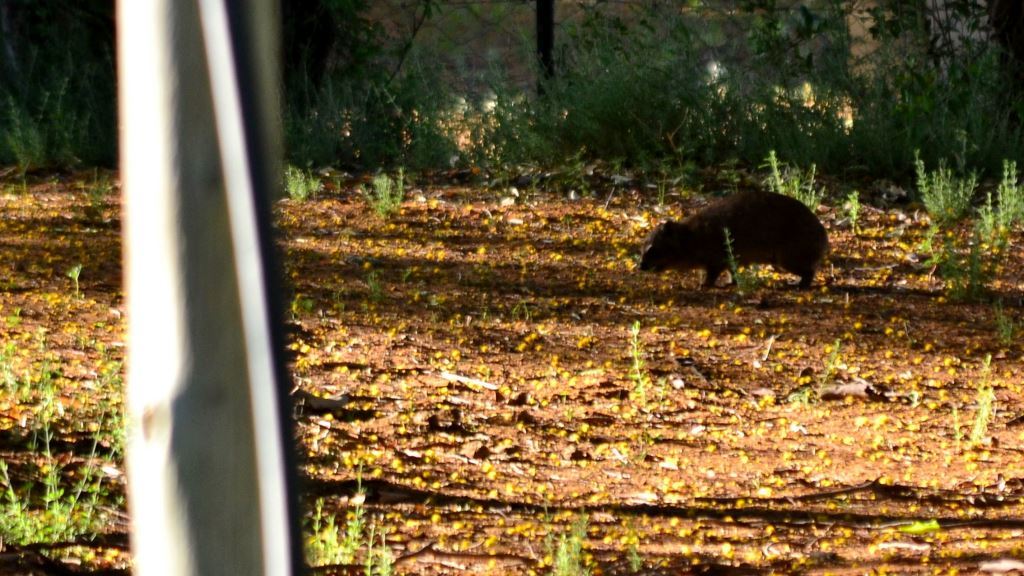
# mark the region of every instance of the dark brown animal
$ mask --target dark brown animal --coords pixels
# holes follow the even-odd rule
[[[657,271],[668,269],[687,270],[703,268],[705,272],[704,287],[713,287],[719,275],[729,267],[725,230],[728,229],[734,258],[737,264],[767,263],[800,276],[800,288],[810,287],[816,271],[829,249],[827,233],[815,214],[798,200],[779,194],[764,192],[742,192],[726,197],[698,213],[679,222],[667,221],[658,226],[649,236],[644,246],[639,266],[640,270]]]

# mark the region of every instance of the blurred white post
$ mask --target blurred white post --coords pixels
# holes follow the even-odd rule
[[[118,5],[119,86],[124,207],[125,276],[128,307],[128,490],[136,574],[290,575],[302,569],[289,469],[290,429],[281,417],[287,413],[283,374],[266,261],[271,247],[266,199],[279,181],[276,38],[277,6],[275,0],[119,0]]]

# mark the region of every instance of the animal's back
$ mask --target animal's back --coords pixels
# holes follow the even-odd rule
[[[723,229],[728,229],[735,258],[741,261],[778,264],[794,258],[815,264],[827,254],[829,246],[825,228],[811,210],[798,200],[784,195],[767,192],[740,192],[727,197],[684,221],[697,229],[704,229],[710,241],[723,247],[725,241]],[[715,241],[721,237],[720,245]]]
[[[829,250],[827,232],[815,214],[798,200],[778,194],[766,192],[741,192],[719,200],[698,213],[678,223],[671,233],[665,234],[655,247],[663,260],[675,260],[676,268],[703,267],[706,272],[705,285],[712,286],[719,273],[727,268],[726,230],[728,230],[729,242],[735,261],[742,264],[767,263],[800,276],[802,288],[809,286],[818,267]],[[665,242],[677,244],[674,258],[665,254]]]

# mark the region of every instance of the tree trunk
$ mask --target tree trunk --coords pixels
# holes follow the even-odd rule
[[[277,65],[271,43],[276,10],[270,1],[237,3],[219,0],[193,2],[121,0],[118,7],[119,55],[125,253],[128,312],[128,470],[134,568],[137,574],[186,575],[291,574],[301,570],[293,487],[286,469],[292,438],[281,417],[287,410],[279,332],[275,335],[265,256],[269,253],[267,197],[279,168],[275,106]]]

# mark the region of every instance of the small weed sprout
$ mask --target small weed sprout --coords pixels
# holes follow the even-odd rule
[[[377,529],[377,524],[373,523],[370,527],[367,545],[367,551],[364,563],[364,572],[365,576],[391,576],[394,571],[394,567],[395,559],[393,554],[387,546],[386,537],[387,532],[385,528]]]
[[[285,178],[286,190],[290,198],[297,201],[304,201],[316,195],[320,190],[322,186],[320,180],[309,171],[300,169],[293,166],[287,166],[285,172]]]
[[[393,557],[386,547],[385,534],[380,532],[380,548],[376,548],[378,532],[372,524],[368,534],[365,509],[361,506],[365,498],[365,492],[361,485],[361,470],[357,477],[357,491],[342,534],[337,522],[336,515],[326,515],[323,511],[323,498],[317,499],[311,527],[311,533],[306,540],[306,558],[314,565],[337,564],[351,565],[355,563],[358,551],[365,547],[364,565],[367,569],[366,574],[389,574],[393,563]]]
[[[293,298],[290,305],[290,312],[293,318],[296,319],[300,318],[303,314],[308,314],[312,312],[316,302],[313,299],[297,293]]]
[[[778,159],[774,150],[771,150],[763,167],[769,168],[769,173],[765,181],[770,191],[792,197],[800,201],[813,211],[817,209],[823,198],[823,190],[815,188],[816,165],[812,164],[809,170],[804,174],[797,168],[783,165]]]
[[[590,571],[585,565],[583,555],[583,546],[587,531],[588,520],[586,516],[580,516],[573,524],[568,532],[561,535],[553,552],[553,567],[552,576],[590,576]]]
[[[650,385],[650,380],[645,368],[644,354],[641,341],[639,337],[641,328],[639,321],[635,321],[630,328],[631,342],[631,352],[632,364],[630,374],[630,378],[634,383],[634,389],[633,393],[643,407],[647,406],[647,390]]]
[[[999,342],[1004,346],[1009,346],[1015,339],[1019,332],[1020,326],[1012,317],[1005,312],[1001,301],[994,304],[994,315],[996,326],[996,331]]]
[[[109,177],[105,174],[101,174],[98,169],[94,171],[94,176],[92,182],[87,186],[85,191],[88,199],[88,204],[85,209],[85,217],[91,220],[99,220],[101,216],[106,200],[114,191],[114,186]]]
[[[986,193],[986,201],[978,210],[978,218],[976,225],[986,239],[993,244],[998,244],[1004,235],[1005,231],[998,222],[999,216],[999,211],[998,207],[994,205],[991,192]]]
[[[748,293],[758,288],[760,283],[756,274],[753,270],[740,267],[733,249],[733,242],[731,232],[727,227],[723,229],[725,241],[727,263],[732,281],[736,286],[739,293],[744,294]]]
[[[592,192],[589,185],[588,178],[593,175],[593,168],[589,166],[586,160],[586,148],[581,148],[566,161],[564,175],[564,186],[571,192],[575,192],[582,196],[590,196]]]
[[[369,291],[369,299],[373,302],[378,303],[384,300],[384,289],[378,273],[375,269],[367,274],[366,281]]]
[[[15,373],[15,370],[12,363],[16,349],[14,343],[7,343],[0,352],[0,384],[5,392],[10,393],[18,393],[19,399],[24,392],[30,391],[30,387],[25,383],[21,382]]]
[[[373,178],[370,191],[364,190],[364,195],[374,212],[385,219],[397,212],[404,199],[405,190],[404,189],[405,183],[404,170],[399,169],[397,177],[393,179],[384,173]]]
[[[665,204],[668,188],[668,183],[665,179],[660,179],[657,184],[657,206],[662,208]]]
[[[984,239],[997,250],[1005,249],[1011,228],[1018,222],[1024,219],[1024,190],[1018,183],[1018,176],[1016,162],[1010,161],[1004,161],[1002,179],[996,191],[996,197],[994,202],[991,192],[986,194],[986,202],[978,209],[978,220],[977,224],[981,231]]]
[[[958,407],[954,404],[952,407],[952,412],[951,416],[953,423],[954,438],[957,452],[962,451],[963,434]]]
[[[953,230],[944,230],[933,224],[926,233],[925,238],[921,245],[921,250],[930,253],[927,263],[935,268],[944,283],[944,290],[949,299],[955,301],[978,301],[985,295],[985,287],[995,274],[998,262],[1003,252],[998,246],[987,245],[983,240],[983,224],[976,222],[970,240],[965,248]]]
[[[965,256],[958,252],[957,241],[951,236],[945,236],[942,254],[938,263],[938,269],[946,285],[946,291],[950,299],[954,301],[976,301],[982,298],[987,284],[994,272],[994,264],[989,255],[983,253],[980,227],[976,225]]]
[[[79,263],[69,268],[65,275],[71,279],[74,285],[74,294],[76,298],[80,297],[80,289],[79,280],[83,267],[81,263]]]
[[[999,211],[998,224],[1002,227],[1008,229],[1015,224],[1024,221],[1024,187],[1019,184],[1017,165],[1016,161],[1004,160],[1002,180],[997,190]]]
[[[927,211],[934,221],[941,224],[958,221],[965,215],[969,207],[977,186],[977,177],[973,173],[965,178],[957,176],[944,162],[940,162],[938,168],[929,174],[917,151],[915,151],[915,167],[918,191]]]
[[[627,559],[629,563],[630,570],[633,574],[640,572],[644,565],[644,560],[639,549],[639,534],[631,522],[626,536],[627,550]]]
[[[91,451],[87,456],[87,463],[73,473],[79,479],[69,491],[62,486],[64,467],[50,449],[54,435],[50,425],[56,416],[63,414],[64,409],[58,397],[53,373],[45,367],[29,393],[37,396],[30,449],[41,453],[43,464],[39,467],[47,472],[42,480],[43,495],[38,499],[32,499],[31,483],[24,494],[20,494],[11,481],[6,461],[0,460],[0,483],[2,490],[0,497],[0,532],[6,541],[23,545],[31,543],[72,541],[79,536],[98,533],[101,520],[97,519],[98,501],[101,492],[102,476],[98,475],[97,450],[100,439],[100,431],[94,433]],[[34,502],[42,502],[42,509],[35,509]],[[30,381],[36,378],[25,376]]]
[[[987,355],[982,365],[982,378],[978,385],[976,399],[976,410],[970,436],[970,441],[973,446],[981,445],[986,437],[989,425],[994,414],[995,394],[991,382],[991,355]]]
[[[845,204],[847,215],[850,221],[852,231],[855,235],[859,233],[859,218],[861,206],[859,199],[859,193],[855,189],[848,194]]]
[[[825,361],[822,373],[818,383],[819,385],[819,397],[820,397],[822,389],[830,383],[841,365],[841,358],[840,354],[841,348],[841,339],[836,339],[832,345],[825,350],[830,354]]]
[[[37,120],[26,107],[17,105],[13,98],[7,97],[7,117],[9,121],[5,136],[6,144],[12,153],[22,178],[33,168],[47,165],[48,154],[47,150],[48,144],[44,128],[41,122]],[[50,95],[46,95],[47,101]]]
[[[512,309],[510,313],[512,321],[523,320],[529,323],[532,319],[532,312],[527,301],[519,301]]]
[[[306,541],[306,557],[313,565],[347,563],[351,563],[351,556],[347,562],[342,559],[339,531],[335,523],[335,516],[325,516],[323,512],[323,498],[317,498],[315,506],[315,512],[312,519],[312,534]]]

